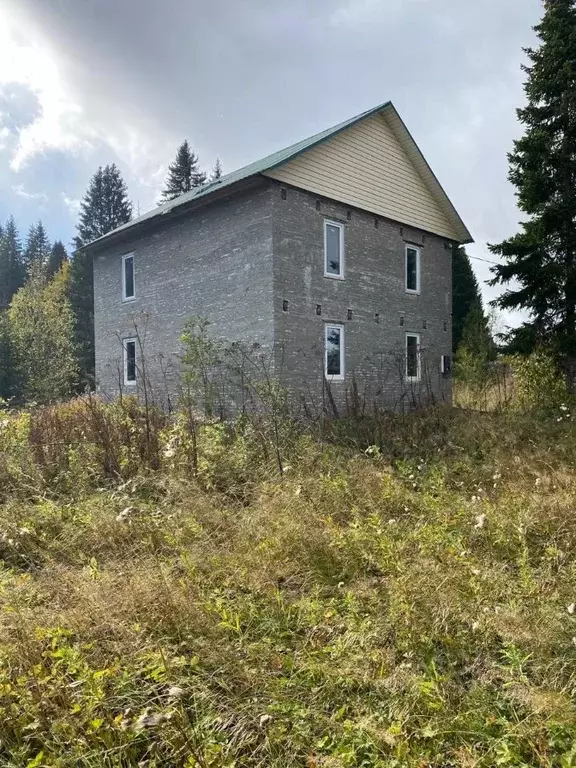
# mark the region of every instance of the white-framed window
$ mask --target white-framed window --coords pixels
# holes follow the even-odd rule
[[[134,253],[129,253],[122,256],[122,297],[124,301],[133,300],[135,297],[135,283],[134,260]]]
[[[137,368],[136,363],[136,350],[137,340],[133,338],[123,339],[123,358],[124,380],[124,384],[127,386],[134,385],[136,381]]]
[[[406,245],[405,252],[405,282],[406,292],[409,293],[420,294],[420,250],[418,247],[411,245]]]
[[[405,347],[405,370],[406,380],[410,382],[419,382],[421,378],[421,364],[420,341],[420,335],[416,333],[407,333]]]
[[[339,324],[325,324],[325,340],[324,371],[326,378],[331,381],[342,381],[345,377],[345,345],[344,326]]]
[[[324,220],[324,276],[337,279],[344,279],[344,225],[340,223],[328,220]]]

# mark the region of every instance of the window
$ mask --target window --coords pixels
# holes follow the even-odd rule
[[[134,260],[134,254],[127,254],[122,257],[122,290],[123,300],[131,300],[135,298]]]
[[[420,249],[414,246],[406,246],[405,266],[406,292],[413,293],[420,293]]]
[[[325,376],[331,380],[344,380],[344,327],[340,325],[325,325]]]
[[[329,221],[324,221],[324,275],[327,277],[344,279],[344,227],[342,224]]]
[[[124,355],[124,385],[132,385],[136,383],[136,339],[126,339],[123,341]]]
[[[420,380],[421,372],[420,349],[420,338],[419,334],[410,334],[406,334],[406,378],[408,381],[417,382]]]

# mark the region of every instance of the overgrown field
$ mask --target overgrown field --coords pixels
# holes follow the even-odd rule
[[[442,411],[309,429],[285,419],[241,420],[234,430],[220,423],[172,422],[142,412],[131,402],[107,406],[91,400],[14,416],[0,414],[0,766],[7,767],[165,766],[310,768],[464,766],[576,766],[576,444],[571,414],[563,408],[547,416]]]

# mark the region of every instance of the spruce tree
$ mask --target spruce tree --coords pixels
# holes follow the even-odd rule
[[[75,341],[80,361],[80,387],[92,386],[94,382],[94,310],[92,257],[82,250],[83,246],[108,233],[119,226],[128,222],[132,217],[132,205],[128,198],[127,187],[117,166],[113,164],[97,170],[92,178],[81,205],[80,220],[77,226],[77,235],[75,239],[76,252],[70,264],[70,299],[75,319]]]
[[[207,178],[205,173],[200,170],[198,157],[191,149],[188,141],[186,139],[178,148],[174,162],[169,165],[168,174],[159,204],[165,203],[187,192],[206,183]]]
[[[477,312],[478,306],[484,319],[484,324],[488,335],[488,324],[482,309],[482,301],[480,289],[468,255],[463,247],[453,249],[452,268],[452,281],[453,285],[452,304],[452,348],[455,353],[461,342],[467,318],[471,311]]]
[[[50,252],[46,266],[46,271],[49,278],[56,274],[60,269],[64,263],[68,261],[67,253],[65,247],[61,241],[59,240],[54,242]]]
[[[210,181],[215,181],[221,178],[223,174],[222,166],[221,162],[219,158],[217,158],[210,177]]]
[[[28,235],[24,252],[24,262],[27,270],[30,271],[35,263],[39,263],[41,265],[45,265],[50,254],[50,243],[43,224],[40,219],[36,225],[31,226]]]
[[[26,275],[21,245],[17,228],[14,220],[11,216],[7,222],[0,240],[0,312],[8,306],[13,296],[25,281]]]
[[[529,218],[521,224],[521,231],[512,237],[490,247],[493,253],[504,258],[504,263],[493,268],[494,277],[490,284],[504,284],[506,289],[496,302],[503,309],[527,309],[537,333],[542,340],[551,344],[566,375],[569,387],[573,391],[576,378],[576,225],[576,70],[576,11],[574,0],[545,0],[543,20],[534,28],[542,44],[536,49],[525,49],[530,65],[522,67],[527,74],[525,86],[527,105],[516,112],[525,130],[524,135],[514,143],[513,151],[509,155],[509,178],[516,188],[519,207]]]

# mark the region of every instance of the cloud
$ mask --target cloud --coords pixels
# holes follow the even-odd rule
[[[17,195],[28,200],[42,202],[47,202],[47,195],[44,193],[39,193],[29,192],[25,190],[22,184],[12,186],[12,191]]]

